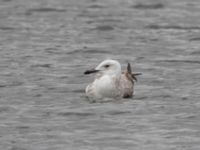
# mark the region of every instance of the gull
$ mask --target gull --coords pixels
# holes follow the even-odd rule
[[[92,83],[87,86],[85,90],[86,94],[87,97],[93,99],[113,98],[129,98],[133,96],[134,90],[134,82],[138,80],[137,79],[136,76],[142,74],[140,73],[132,73],[131,66],[129,62],[126,69],[123,73],[121,70],[121,66],[119,62],[118,61],[109,59],[110,60],[105,60],[99,64],[96,68],[89,70],[85,71],[84,74],[90,74],[95,73],[96,75],[95,79]]]

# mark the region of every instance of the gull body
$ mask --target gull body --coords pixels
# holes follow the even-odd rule
[[[128,64],[127,68],[123,73],[121,70],[121,66],[119,62],[115,60],[106,60],[102,62],[94,69],[89,70],[85,71],[85,75],[86,74],[96,73],[96,77],[94,81],[90,84],[87,86],[85,91],[88,98],[98,99],[109,98],[125,98],[132,97],[133,93],[134,84],[134,80],[136,80],[135,75],[140,75],[138,74],[132,74],[130,64]]]

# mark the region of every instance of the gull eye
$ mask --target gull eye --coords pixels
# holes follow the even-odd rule
[[[106,65],[103,67],[107,68],[111,65]]]

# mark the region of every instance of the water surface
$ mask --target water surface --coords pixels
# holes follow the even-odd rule
[[[200,150],[200,104],[199,100],[200,94],[200,18],[200,2],[196,0],[191,1],[183,0],[148,1],[130,0],[80,0],[43,0],[39,1],[23,0],[1,0],[0,5],[0,113],[0,149],[9,150],[78,150],[123,150],[175,150]],[[106,58],[118,59],[124,68],[129,61],[135,71],[144,73],[138,79],[135,88],[135,96],[131,99],[122,100],[103,103],[91,103],[84,97],[84,90],[87,84],[93,80],[93,76],[84,76],[82,72],[95,66]]]

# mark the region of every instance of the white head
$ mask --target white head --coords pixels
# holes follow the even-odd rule
[[[88,74],[98,72],[96,73],[101,74],[105,75],[105,74],[109,75],[113,76],[112,75],[116,76],[120,76],[121,74],[121,66],[119,62],[115,60],[105,60],[102,62],[94,69],[86,71],[85,74]]]

